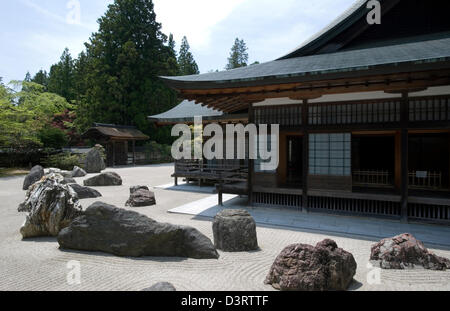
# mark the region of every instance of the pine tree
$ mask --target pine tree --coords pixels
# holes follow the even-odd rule
[[[33,82],[41,85],[45,87],[45,90],[49,89],[48,88],[48,75],[46,71],[41,69],[42,70],[38,71],[32,79],[31,82]]]
[[[245,40],[239,40],[239,38],[236,38],[234,44],[231,49],[230,56],[228,59],[228,63],[225,69],[228,70],[247,66],[248,60],[248,52],[247,54],[248,49],[244,41]]]
[[[24,82],[31,82],[32,79],[31,78],[30,72],[27,72],[25,78],[24,77]]]
[[[190,46],[186,37],[187,36],[184,36],[181,44],[180,51],[178,59],[178,63],[180,68],[180,75],[191,75],[200,74],[199,69],[197,63],[196,63],[192,54],[190,51]]]
[[[176,58],[177,54],[176,56],[176,49],[175,51],[176,46],[176,42],[175,41],[172,33],[170,33],[168,40],[168,46],[171,52]]]

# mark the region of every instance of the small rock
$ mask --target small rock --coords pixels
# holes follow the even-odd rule
[[[384,239],[372,246],[370,259],[379,262],[380,267],[383,269],[399,269],[412,268],[416,265],[432,270],[443,270],[450,269],[450,260],[436,255],[427,250],[423,243],[410,234],[406,233],[390,238]]]
[[[56,174],[62,175],[64,177],[68,178],[72,178],[72,172],[66,171],[67,170],[62,170],[58,168],[49,168],[44,170],[45,174],[45,175]]]
[[[77,166],[76,165],[73,169],[72,173],[72,177],[77,178],[81,177],[85,177],[87,175],[86,171],[81,168]]]
[[[99,192],[94,189],[88,187],[84,187],[80,185],[76,184],[71,184],[69,185],[77,194],[79,199],[97,198],[102,196]]]
[[[55,168],[48,168],[44,170],[45,174],[45,175],[54,174],[60,174],[61,176],[61,169]]]
[[[119,256],[140,257],[145,256],[168,257],[186,257],[198,259],[217,259],[219,255],[210,240],[197,230],[191,227],[159,223],[147,217],[136,212],[118,208],[101,202],[96,202],[86,209],[83,215],[77,218],[66,228],[61,231],[58,236],[58,242],[61,248],[88,251],[99,251]]]
[[[84,186],[96,187],[101,186],[118,186],[122,185],[122,180],[121,178],[117,173],[113,172],[107,172],[90,178],[84,181]]]
[[[356,272],[357,264],[352,254],[338,247],[334,241],[327,239],[314,246],[303,244],[294,244],[287,247],[282,251],[273,264],[267,277],[264,283],[272,285],[275,289],[287,291],[342,291],[347,290],[353,279]]]
[[[256,228],[256,224],[252,216],[246,210],[236,210],[226,209],[217,214],[214,219],[213,226],[214,242],[217,249],[229,252],[236,252],[257,250],[258,246]]]
[[[28,190],[30,187],[32,185],[40,180],[44,175],[44,170],[42,167],[42,166],[37,165],[32,168],[30,172],[25,178],[23,185],[23,190]]]
[[[151,206],[156,204],[155,194],[149,190],[150,189],[146,186],[136,186],[130,188],[130,197],[128,201],[126,202],[126,206],[135,207],[140,207]]]
[[[168,292],[172,291],[176,291],[176,289],[171,283],[165,282],[159,282],[161,283],[157,283],[150,287],[142,290],[143,291],[168,291]]]
[[[51,174],[44,177],[38,182],[31,186],[27,193],[25,201],[19,207],[19,212],[28,212],[25,223],[20,230],[23,238],[47,236],[57,236],[60,230],[68,226],[71,221],[82,214],[82,210],[77,196],[71,187],[62,184],[63,178],[60,174]]]

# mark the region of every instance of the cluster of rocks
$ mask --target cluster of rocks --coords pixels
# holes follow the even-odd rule
[[[211,240],[194,228],[185,226],[180,226],[157,222],[143,215],[100,202],[93,203],[85,212],[80,206],[79,198],[93,198],[101,195],[96,190],[76,184],[66,184],[65,180],[69,177],[64,177],[59,169],[47,169],[48,175],[44,175],[28,189],[25,200],[19,207],[19,211],[28,213],[25,223],[20,231],[24,239],[33,237],[56,236],[61,248],[88,251],[100,251],[120,256],[139,257],[143,256],[204,258],[217,259],[219,255]],[[130,205],[137,206],[143,206],[147,204],[156,204],[154,194],[149,191],[148,187],[132,187]],[[114,173],[104,173],[93,178],[86,184],[105,185],[113,184],[118,185],[122,183],[121,177]],[[40,170],[34,169],[33,175]]]
[[[99,158],[103,160],[99,148],[93,148],[87,158],[92,165],[85,171],[77,166],[70,172],[52,168],[45,170],[39,166],[34,167],[24,180],[23,189],[27,190],[26,199],[19,207],[19,211],[28,213],[25,223],[20,231],[24,238],[43,236],[56,236],[61,248],[88,251],[99,251],[121,256],[137,257],[146,256],[171,257],[187,257],[199,259],[219,259],[217,249],[227,252],[245,252],[259,250],[256,225],[252,216],[246,210],[223,210],[215,216],[213,223],[214,242],[194,228],[157,222],[143,215],[100,202],[95,202],[83,212],[78,199],[101,197],[101,193],[87,186],[122,186],[122,178],[117,174],[112,172],[102,173],[84,181],[84,187],[75,183],[74,177],[84,177],[89,172],[100,172],[104,169]],[[338,247],[335,241],[327,239],[314,246],[305,244],[294,244],[287,247],[277,256],[265,280],[265,284],[273,285],[274,289],[292,291],[309,291],[348,290],[358,267],[352,254]],[[383,269],[404,269],[419,266],[433,270],[445,270],[450,268],[450,260],[435,255],[425,248],[424,244],[416,239],[410,234],[405,233],[391,238],[384,239],[374,245],[371,250],[370,260],[375,262]],[[133,207],[151,206],[156,204],[155,194],[146,186],[130,187],[130,197],[125,206]],[[175,291],[174,285],[168,283],[159,283],[143,291]]]

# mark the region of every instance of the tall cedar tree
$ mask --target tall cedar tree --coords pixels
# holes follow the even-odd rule
[[[74,79],[74,62],[68,48],[66,48],[61,56],[60,60],[56,65],[51,66],[49,75],[48,80],[48,85],[47,87],[49,92],[57,94],[65,98],[69,102],[73,101],[76,97],[73,87]]]
[[[181,44],[180,51],[178,59],[178,63],[180,68],[180,75],[191,75],[200,74],[199,69],[197,64],[194,59],[193,55],[190,51],[190,46],[186,37],[187,36],[184,36]]]
[[[228,63],[225,69],[229,70],[242,67],[246,67],[248,62],[248,56],[249,58],[247,51],[248,49],[244,40],[240,40],[239,38],[236,38],[234,44],[231,49],[230,56],[228,59]]]
[[[77,110],[77,116],[83,123],[81,128],[89,126],[94,122],[110,123],[128,125],[135,125],[153,139],[160,140],[157,131],[153,130],[147,120],[147,116],[163,112],[170,109],[176,105],[176,93],[164,85],[158,76],[168,76],[177,74],[177,68],[171,48],[165,45],[167,38],[161,31],[161,24],[157,22],[153,2],[149,0],[115,0],[113,4],[109,5],[106,14],[98,20],[99,26],[99,31],[93,34],[86,46],[86,62],[77,64],[84,67],[83,78],[86,82],[80,88],[86,87],[85,94],[85,99],[80,102],[81,107]]]
[[[48,88],[48,75],[46,71],[41,69],[40,71],[36,73],[34,77],[32,78],[31,82],[33,82],[41,85],[44,86],[44,87],[47,92]]]

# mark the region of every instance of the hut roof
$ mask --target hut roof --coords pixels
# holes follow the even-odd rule
[[[102,124],[96,123],[93,127],[88,130],[83,134],[83,138],[97,138],[102,137],[110,139],[125,140],[146,140],[150,138],[135,127],[106,124]]]

